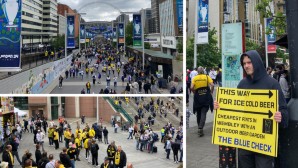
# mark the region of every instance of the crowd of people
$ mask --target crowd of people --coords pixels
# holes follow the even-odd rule
[[[135,56],[128,57],[125,52],[121,47],[119,50],[104,41],[98,41],[92,46],[86,49],[82,49],[73,59],[70,68],[65,71],[64,78],[59,78],[59,88],[62,88],[63,79],[74,78],[79,78],[82,80],[87,79],[85,86],[81,89],[81,94],[90,94],[92,89],[90,89],[96,85],[106,85],[98,91],[92,91],[92,93],[107,94],[116,94],[117,92],[134,94],[143,93],[148,94],[153,92],[157,87],[162,88],[162,81],[157,78],[156,74],[150,74],[150,65],[145,65],[145,69],[143,70],[141,59]],[[178,90],[176,85],[171,85],[169,91],[174,94],[178,92],[181,93],[183,92],[182,87]],[[116,88],[119,86],[123,86],[126,89],[120,91]]]

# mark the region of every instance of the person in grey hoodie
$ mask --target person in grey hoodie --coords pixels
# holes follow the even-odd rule
[[[243,78],[238,85],[237,88],[242,89],[267,89],[278,90],[278,111],[274,115],[274,120],[279,124],[279,128],[286,128],[288,125],[289,116],[287,108],[286,100],[285,99],[281,88],[277,80],[268,75],[262,61],[260,56],[257,51],[251,50],[241,55],[240,62],[246,77]],[[275,161],[274,157],[254,152],[241,149],[238,149],[238,168],[252,168],[250,167],[258,168],[273,168],[275,164]],[[215,100],[214,105],[214,109],[219,109],[219,104]]]

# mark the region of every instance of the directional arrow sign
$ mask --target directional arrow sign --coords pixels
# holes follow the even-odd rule
[[[268,118],[270,118],[274,115],[273,114],[269,109],[267,114],[265,111],[265,113],[263,112],[255,112],[242,110],[228,109],[224,108],[220,108],[220,110],[233,112],[246,113],[254,114],[263,115],[268,115]]]
[[[273,95],[273,94],[269,89],[269,92],[267,93],[251,93],[251,95],[263,95],[267,96],[268,95],[270,99]]]

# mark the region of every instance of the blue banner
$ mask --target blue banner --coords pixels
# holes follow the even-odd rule
[[[198,33],[197,44],[204,44],[208,43],[208,25],[209,9],[208,0],[199,0],[198,3]]]
[[[124,24],[122,23],[118,23],[118,48],[122,48],[120,47],[124,46],[125,41],[124,38],[124,33],[125,29],[124,28]]]
[[[67,48],[75,48],[75,38],[74,40],[75,36],[75,16],[67,16]]]
[[[113,39],[116,39],[117,28],[115,26],[113,29]]]
[[[1,3],[0,10],[0,33],[1,31],[0,40],[0,71],[16,71],[20,70],[21,56],[21,48],[20,44],[21,30],[22,1],[20,0],[16,0],[12,1],[4,1]]]
[[[80,25],[80,43],[85,43],[85,37],[86,39],[85,35],[86,35],[85,25]]]
[[[118,26],[118,37],[124,37],[124,24],[123,23],[119,23]]]
[[[141,15],[139,14],[134,14],[133,17],[133,46],[138,46],[136,47],[142,46],[142,24]]]
[[[266,30],[269,29],[269,34],[266,34],[267,38],[267,53],[276,53],[276,45],[272,44],[276,41],[276,37],[275,28],[271,25],[272,19],[273,18],[266,18]]]
[[[177,16],[178,26],[178,30],[181,32],[183,32],[183,0],[176,0],[176,8]]]

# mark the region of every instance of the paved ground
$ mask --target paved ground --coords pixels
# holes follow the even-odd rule
[[[97,94],[99,93],[101,89],[105,89],[107,87],[106,76],[108,75],[103,74],[102,71],[102,64],[100,64],[99,67],[99,71],[102,75],[100,81],[96,78],[96,84],[94,86],[92,83],[92,75],[89,74],[89,76],[84,75],[83,80],[82,80],[80,76],[77,78],[70,78],[63,80],[63,87],[61,88],[58,87],[58,83],[57,81],[57,85],[51,92],[51,94],[80,94],[82,89],[85,88],[85,93],[86,91],[86,84],[88,80],[92,84],[90,93],[92,94],[93,93]],[[117,73],[115,70],[115,74],[117,77],[117,87],[114,87],[114,79],[113,81],[114,76],[111,70],[111,74],[110,76],[111,80],[109,90],[111,89],[116,90],[116,93],[119,94],[123,93],[127,84],[127,82],[122,83],[121,78],[123,70],[121,67],[121,69],[119,77]],[[152,87],[152,94],[168,94],[170,93],[168,89],[160,89],[156,87]],[[178,85],[177,90],[177,94],[179,89],[179,88],[183,86],[183,82],[179,82]],[[89,65],[92,65],[96,63],[96,59],[92,58],[92,63]],[[127,62],[127,58],[126,58],[121,57],[122,61]],[[85,58],[80,58],[85,61],[86,61]],[[97,71],[96,73],[96,77],[97,77],[98,73]],[[142,88],[142,92],[144,95],[144,91]],[[101,83],[97,83],[98,81]]]
[[[207,115],[206,123],[204,129],[204,134],[206,134],[202,137],[198,137],[198,128],[197,126],[196,115],[191,114],[189,122],[189,127],[186,132],[187,132],[186,137],[186,160],[187,168],[218,168],[218,158],[219,160],[218,153],[218,145],[215,145],[211,144],[213,121],[214,114],[209,111]],[[189,99],[189,107],[188,107],[191,111],[192,113],[193,101],[193,95],[192,93]],[[215,94],[214,93],[213,98],[215,98]]]
[[[135,140],[127,140],[128,134],[127,132],[118,131],[118,133],[114,133],[111,124],[107,123],[103,125],[106,126],[109,132],[108,138],[110,143],[113,139],[115,141],[117,146],[121,145],[123,150],[127,156],[127,162],[132,163],[134,167],[143,168],[159,167],[176,168],[180,165],[173,162],[173,156],[171,152],[170,158],[172,159],[168,160],[166,159],[166,155],[163,149],[163,144],[159,142],[155,143],[158,148],[158,153],[150,154],[146,152],[141,152],[135,149]],[[19,152],[21,158],[24,153],[25,149],[29,149],[33,156],[35,161],[35,154],[34,156],[35,148],[33,141],[33,134],[29,133],[25,133],[22,140],[20,145]],[[60,143],[60,150],[55,150],[53,146],[51,147],[48,146],[48,140],[46,137],[44,146],[48,154],[54,154],[54,159],[59,159],[59,154],[64,146],[64,143]],[[81,168],[85,167],[86,168],[93,167],[86,161],[85,157],[85,151],[83,150],[80,154],[81,161],[76,161],[76,167]],[[106,150],[108,145],[99,142],[99,164],[103,163],[104,158],[106,155]],[[73,128],[77,127],[75,122],[79,119],[66,119],[72,123],[71,126]],[[97,120],[93,118],[89,118],[86,120],[90,125]],[[15,161],[17,166],[14,167],[20,168],[17,161]]]

